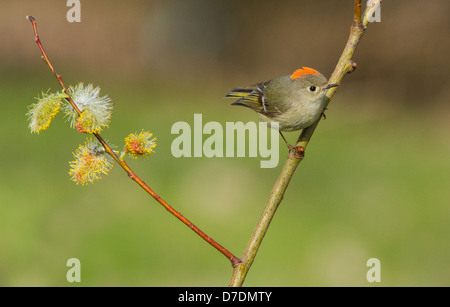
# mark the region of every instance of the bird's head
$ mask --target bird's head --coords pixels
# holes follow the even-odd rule
[[[315,70],[311,68],[307,67],[303,67],[296,70],[290,77],[291,81],[296,83],[296,87],[300,87],[304,95],[313,99],[318,98],[322,95],[326,93],[327,90],[333,87],[339,86],[339,84],[329,84],[326,78],[322,74]]]

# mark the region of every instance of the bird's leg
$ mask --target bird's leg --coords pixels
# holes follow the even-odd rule
[[[293,148],[291,147],[293,146],[289,144],[285,138],[281,131],[279,131],[280,134],[286,144],[289,149]]]
[[[298,145],[293,146],[288,143],[281,131],[279,131],[280,134],[287,146],[290,151],[294,151],[295,154],[299,157],[304,157],[304,148]]]

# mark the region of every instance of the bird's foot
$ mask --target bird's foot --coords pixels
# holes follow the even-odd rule
[[[288,144],[290,143],[286,143],[289,149],[296,157],[300,159],[300,158],[304,158],[305,154],[305,150],[302,146],[298,145],[293,145],[295,146]]]
[[[321,114],[321,115],[325,121],[326,118],[325,112],[327,109],[326,107]]]

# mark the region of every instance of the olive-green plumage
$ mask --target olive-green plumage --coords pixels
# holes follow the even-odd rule
[[[327,79],[320,73],[310,68],[303,67],[292,74],[257,84],[249,88],[236,88],[229,92],[225,97],[234,98],[239,98],[231,105],[241,105],[256,111],[261,119],[267,122],[279,122],[279,131],[294,131],[303,129],[313,124],[323,113],[326,102],[326,90],[339,84],[327,84]]]

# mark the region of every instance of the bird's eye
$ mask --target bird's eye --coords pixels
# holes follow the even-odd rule
[[[309,89],[312,93],[313,92],[316,90],[316,87],[314,86],[310,86]]]

